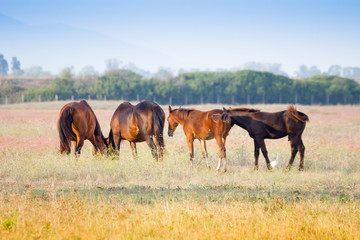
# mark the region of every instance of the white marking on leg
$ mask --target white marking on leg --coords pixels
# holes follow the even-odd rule
[[[216,170],[219,171],[221,167],[222,163],[221,159],[219,156],[218,165],[218,166]]]

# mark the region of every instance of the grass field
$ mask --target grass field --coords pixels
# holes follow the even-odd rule
[[[207,142],[211,170],[207,169],[201,154],[200,143],[195,141],[195,163],[192,169],[189,164],[187,144],[180,126],[172,138],[165,136],[166,156],[163,162],[155,162],[151,157],[150,151],[145,143],[138,144],[138,159],[133,161],[128,141],[122,143],[120,157],[91,156],[91,143],[86,142],[80,157],[62,156],[58,153],[59,143],[56,123],[59,110],[66,102],[32,103],[0,106],[0,239],[29,239],[33,238],[68,239],[135,239],[139,238],[156,239],[314,239],[358,239],[360,235],[360,106],[297,106],[298,110],[307,114],[310,118],[303,135],[305,147],[305,172],[298,172],[299,156],[295,161],[293,169],[288,172],[284,171],[290,156],[290,148],[286,138],[266,141],[270,159],[274,159],[278,154],[280,163],[272,172],[267,171],[263,157],[259,159],[260,171],[253,171],[253,141],[245,131],[235,126],[230,132],[227,142],[228,173],[215,172],[217,161],[217,147],[214,139]],[[108,136],[110,119],[119,102],[90,101],[101,125],[104,135]],[[268,111],[284,110],[288,105],[257,105],[252,107]],[[223,107],[219,105],[191,106],[204,110]]]

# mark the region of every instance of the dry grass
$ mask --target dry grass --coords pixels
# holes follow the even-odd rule
[[[201,156],[200,143],[195,143],[196,167],[190,168],[185,137],[180,127],[171,138],[165,136],[167,155],[163,162],[154,162],[146,143],[138,144],[139,159],[133,161],[127,141],[122,144],[120,157],[91,157],[89,143],[85,144],[81,157],[77,159],[73,156],[62,156],[58,154],[58,137],[56,127],[58,112],[64,102],[36,104],[32,103],[2,106],[0,110],[0,199],[0,239],[35,238],[98,239],[141,238],[218,239],[222,238],[293,239],[353,239],[360,236],[359,218],[360,180],[360,106],[298,106],[298,110],[305,112],[311,118],[302,137],[306,147],[304,172],[297,172],[296,167],[290,172],[283,171],[290,155],[290,149],[286,138],[266,141],[270,158],[274,159],[279,154],[280,165],[271,172],[265,171],[265,160],[260,156],[260,169],[257,173],[253,171],[253,143],[244,130],[234,127],[231,131],[227,143],[228,167],[229,172],[225,174],[215,172],[217,161],[217,149],[215,141],[208,141],[208,149],[212,170],[207,170]],[[105,136],[109,133],[109,120],[119,102],[93,102],[89,104],[94,107]],[[284,110],[287,105],[252,106],[268,111]],[[201,109],[221,108],[218,105],[192,106]]]
[[[358,202],[352,203],[333,204],[329,202],[307,201],[288,203],[280,199],[276,199],[267,203],[257,202],[253,203],[245,202],[218,203],[179,202],[160,201],[152,205],[128,203],[126,205],[115,200],[100,200],[84,199],[75,193],[66,197],[61,197],[47,201],[40,199],[30,199],[25,196],[10,196],[0,202],[1,211],[0,216],[3,225],[0,229],[0,235],[4,239],[98,239],[236,239],[357,239],[360,235],[360,207]]]

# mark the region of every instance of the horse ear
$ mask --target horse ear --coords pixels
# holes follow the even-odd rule
[[[223,110],[226,111],[226,109],[223,105]]]
[[[170,104],[169,107],[169,112],[170,114],[172,110]]]

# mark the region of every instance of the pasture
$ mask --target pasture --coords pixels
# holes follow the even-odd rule
[[[190,167],[188,149],[185,136],[180,125],[171,138],[167,136],[167,122],[164,131],[166,154],[163,161],[157,162],[152,158],[150,150],[146,143],[137,143],[138,159],[133,160],[129,143],[125,141],[121,143],[120,156],[91,156],[91,143],[86,140],[79,159],[73,155],[65,156],[59,154],[59,139],[56,127],[59,110],[67,102],[45,102],[8,105],[0,105],[0,239],[62,238],[71,239],[225,239],[357,239],[360,234],[360,106],[297,106],[297,110],[306,113],[310,119],[303,133],[305,148],[305,168],[303,172],[298,172],[299,158],[298,154],[290,172],[285,171],[290,157],[290,150],[287,138],[276,140],[265,140],[271,162],[278,154],[279,164],[270,173],[267,169],[263,155],[259,156],[259,171],[254,171],[253,142],[245,130],[235,126],[231,129],[226,143],[227,155],[227,173],[219,173],[215,171],[218,158],[218,150],[215,140],[206,141],[211,170],[208,170],[202,156],[199,140],[194,142],[194,167]],[[104,136],[108,137],[110,118],[121,101],[89,101],[98,119]],[[249,107],[271,112],[287,109],[287,105],[254,105]],[[222,105],[201,105],[191,107],[201,110],[222,109]],[[167,105],[162,107],[168,115]]]

